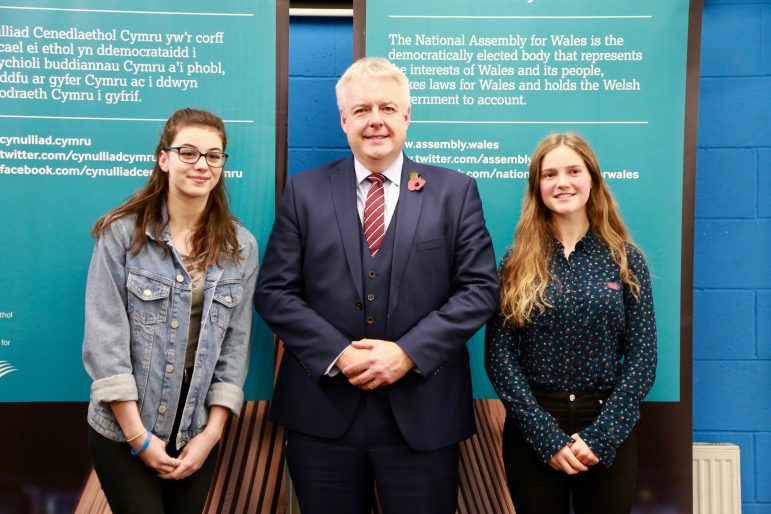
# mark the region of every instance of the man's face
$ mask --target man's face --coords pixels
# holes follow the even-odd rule
[[[352,79],[344,89],[344,103],[341,113],[341,126],[346,135],[353,154],[368,170],[381,173],[397,156],[403,147],[410,118],[410,107],[404,105],[403,93],[396,81],[389,78]]]

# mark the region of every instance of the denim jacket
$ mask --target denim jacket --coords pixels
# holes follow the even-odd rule
[[[143,424],[157,436],[168,442],[177,409],[182,384],[191,305],[191,279],[176,250],[167,227],[162,236],[171,251],[166,254],[149,232],[147,243],[136,256],[127,250],[135,227],[135,216],[127,216],[112,223],[107,231],[97,240],[89,268],[86,291],[83,360],[86,370],[93,380],[87,420],[93,429],[107,438],[119,442],[126,439],[108,403],[115,401],[136,401]],[[197,354],[186,401],[178,408],[184,408],[176,443],[178,449],[207,426],[209,406],[220,405],[239,416],[243,399],[243,383],[247,374],[253,299],[258,263],[258,252],[256,240],[244,227],[238,225],[237,232],[241,261],[236,264],[233,259],[222,259],[223,269],[214,264],[206,270],[201,325]]]

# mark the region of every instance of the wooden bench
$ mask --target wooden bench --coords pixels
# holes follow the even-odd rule
[[[287,483],[284,457],[283,430],[266,419],[269,403],[264,401],[246,402],[241,417],[232,419],[226,427],[214,479],[204,512],[208,514],[235,514],[258,513],[287,514]],[[458,514],[513,514],[514,510],[508,495],[500,452],[502,424],[506,413],[498,400],[476,400],[474,406],[477,422],[477,434],[461,444],[460,484],[458,506]],[[76,510],[76,514],[112,514],[95,474],[92,470]]]

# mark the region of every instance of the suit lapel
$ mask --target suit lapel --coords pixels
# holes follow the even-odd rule
[[[396,305],[402,280],[410,253],[413,247],[413,243],[423,202],[424,191],[408,191],[409,171],[417,169],[416,164],[404,155],[399,196],[397,207],[398,211],[396,218],[396,232],[394,236],[392,266],[389,299],[389,313],[393,311]]]
[[[362,291],[362,277],[360,235],[361,230],[358,216],[356,200],[356,183],[352,157],[339,163],[337,167],[333,168],[330,173],[330,182],[333,201],[341,239],[349,269],[357,291]]]

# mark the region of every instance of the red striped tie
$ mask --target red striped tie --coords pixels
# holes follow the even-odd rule
[[[370,253],[374,259],[382,243],[385,231],[385,199],[383,187],[385,177],[380,174],[375,173],[368,176],[367,179],[372,182],[366,198],[364,212],[364,231]]]

